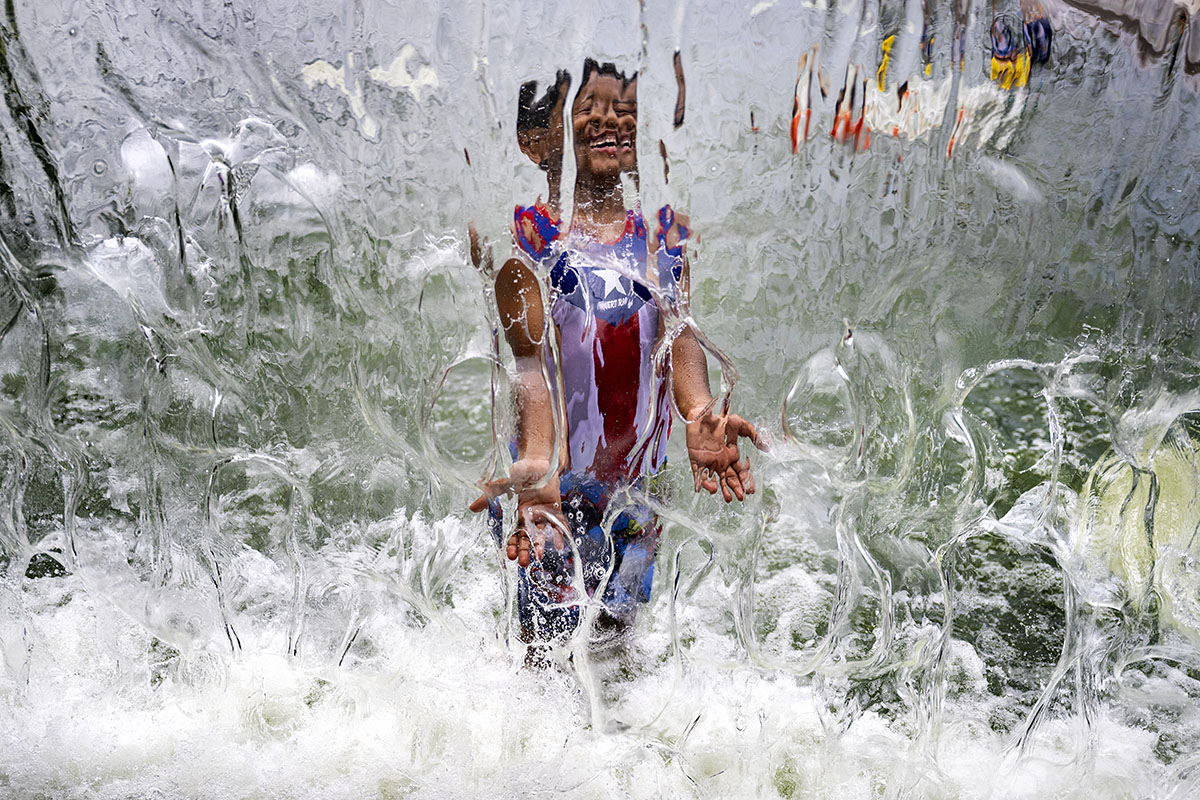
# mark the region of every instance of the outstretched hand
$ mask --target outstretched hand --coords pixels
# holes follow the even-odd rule
[[[506,555],[511,560],[516,560],[521,567],[528,567],[532,557],[540,560],[544,555],[547,536],[552,536],[556,548],[561,549],[565,542],[563,535],[565,524],[561,511],[558,474],[551,474],[549,462],[543,459],[524,459],[514,462],[508,477],[490,481],[483,486],[484,493],[469,505],[470,511],[479,512],[487,508],[491,499],[516,493],[518,500],[516,527],[506,543]]]
[[[735,496],[740,501],[756,491],[748,456],[741,460],[738,445],[738,437],[746,437],[762,452],[768,449],[753,425],[736,414],[718,415],[710,411],[686,425],[686,443],[694,481],[694,490],[698,492],[703,489],[714,495],[720,489],[725,502],[731,502]]]

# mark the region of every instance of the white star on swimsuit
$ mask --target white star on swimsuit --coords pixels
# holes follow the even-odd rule
[[[619,272],[609,269],[598,269],[593,272],[597,276],[604,282],[604,299],[609,298],[616,289],[623,295],[627,293],[621,281],[622,276]]]

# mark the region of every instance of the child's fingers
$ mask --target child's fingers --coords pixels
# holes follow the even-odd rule
[[[747,495],[755,493],[755,485],[748,455],[743,461],[738,464],[739,478]]]
[[[516,560],[521,567],[528,567],[530,559],[531,542],[523,526],[519,526],[509,538],[507,542],[506,550],[506,554],[509,560]]]
[[[529,539],[531,547],[531,556],[539,560],[543,559],[545,552],[545,544],[546,536],[545,531],[541,524],[534,524],[532,535]]]
[[[733,483],[736,479],[728,470],[721,478],[720,485],[722,496],[726,503],[730,503],[734,498],[738,496],[738,489],[735,488]]]
[[[725,493],[724,477],[722,471],[718,468],[714,468],[706,465],[702,466],[694,458],[689,461],[693,474],[693,490],[698,493],[702,490],[706,491],[710,494],[716,494],[719,490]]]
[[[725,483],[739,501],[744,501],[745,497],[745,490],[741,476],[736,468],[736,463],[726,470]]]
[[[563,549],[565,542],[563,535],[563,524],[557,512],[557,507],[550,511],[543,507],[529,509],[530,521],[535,530],[534,543],[539,559],[543,553],[548,529],[552,538],[554,547],[559,550]]]
[[[739,436],[749,438],[756,448],[763,452],[769,452],[769,446],[753,424],[736,415],[731,415],[730,424],[734,430],[733,434],[734,444]]]
[[[564,549],[566,542],[562,522],[556,517],[549,517],[546,522],[551,526],[554,546],[559,551]]]
[[[491,499],[510,494],[514,488],[513,482],[505,477],[485,483],[482,488],[484,492],[467,506],[469,510],[477,513],[487,508]]]

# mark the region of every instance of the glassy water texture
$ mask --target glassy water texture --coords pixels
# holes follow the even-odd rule
[[[527,796],[567,791],[593,797],[1191,797],[1200,791],[1200,394],[1197,329],[1200,16],[1190,4],[840,3],[509,5],[261,2],[8,4],[0,24],[0,587],[0,794],[24,798]],[[760,491],[743,507],[692,494],[681,447],[673,443],[654,596],[624,648],[562,652],[560,669],[524,671],[510,620],[513,577],[480,520],[464,512],[506,422],[504,371],[493,373],[492,302],[467,253],[467,220],[501,243],[511,208],[545,191],[544,177],[518,151],[512,129],[519,85],[578,68],[587,55],[639,70],[642,205],[685,208],[693,219],[693,316],[733,365],[732,405],[772,434],[774,449],[755,461]],[[1053,36],[1043,63],[1023,23],[1044,14]],[[676,50],[686,79],[686,119],[675,127]]]

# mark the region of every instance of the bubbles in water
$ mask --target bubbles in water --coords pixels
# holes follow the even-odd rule
[[[113,10],[91,2],[53,11],[16,6],[3,56],[9,81],[0,241],[0,711],[0,773],[14,797],[526,795],[535,788],[584,796],[1191,796],[1200,731],[1197,468],[1196,135],[1198,19],[1128,2],[1099,16],[1069,5],[761,4],[603,4],[481,9],[453,3],[376,15],[285,3],[269,15],[213,4]],[[572,209],[577,175],[573,157],[556,174],[535,157],[537,135],[569,117],[585,55],[637,76],[640,112],[614,142],[628,148],[621,191],[654,233],[657,208],[690,215],[690,285],[680,306],[644,287],[664,309],[662,343],[690,331],[707,355],[716,400],[777,437],[771,454],[751,456],[760,491],[736,508],[695,493],[679,419],[649,503],[661,524],[654,589],[628,637],[594,646],[583,635],[546,654],[551,670],[521,670],[516,581],[485,522],[464,512],[480,477],[509,474],[516,362],[503,342],[493,277],[512,252],[514,204]],[[561,103],[525,104],[545,126],[513,119],[528,81],[545,92],[562,70],[577,72]],[[609,264],[604,301],[633,291],[629,265]],[[83,54],[61,46],[62,31],[95,39]],[[482,232],[474,260],[467,221]]]

